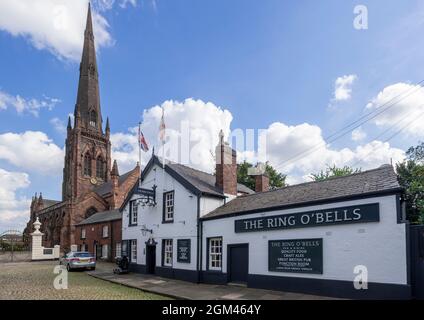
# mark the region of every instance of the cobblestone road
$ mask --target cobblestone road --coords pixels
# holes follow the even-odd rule
[[[64,299],[83,300],[138,300],[167,299],[158,295],[151,294],[138,290],[91,277],[83,271],[77,271],[69,273],[68,284],[68,289],[64,290],[56,290],[53,286],[53,281],[57,275],[53,273],[54,266],[56,266],[58,262],[21,262],[17,263],[0,263],[0,300],[4,299],[8,300],[13,299],[60,300]]]

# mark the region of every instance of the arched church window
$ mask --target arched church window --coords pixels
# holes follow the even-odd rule
[[[87,153],[84,157],[84,175],[89,176],[91,176],[91,156]]]
[[[93,215],[98,212],[96,208],[92,207],[90,208],[86,211],[85,218],[87,218]]]
[[[99,156],[96,161],[96,177],[97,177],[104,180],[105,178],[105,162],[104,162],[102,157],[100,156]]]
[[[90,112],[90,117],[89,122],[90,126],[95,127],[96,127],[97,119],[97,115],[95,111],[94,110]]]

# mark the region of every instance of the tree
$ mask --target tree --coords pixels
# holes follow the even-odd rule
[[[255,190],[255,180],[254,176],[248,175],[248,170],[254,166],[250,163],[245,161],[237,166],[237,182],[243,184],[253,190]],[[286,186],[286,176],[281,173],[277,172],[268,162],[265,166],[265,171],[269,178],[270,182],[270,189],[274,189],[279,188]]]
[[[311,174],[311,176],[312,180],[317,181],[324,181],[334,177],[338,177],[350,175],[356,173],[360,173],[362,170],[357,168],[355,169],[348,166],[341,167],[343,168],[336,167],[336,165],[331,166],[333,167],[327,166],[327,169],[316,174]]]
[[[412,147],[407,150],[405,161],[396,165],[396,170],[398,177],[399,183],[405,190],[406,214],[408,220],[412,223],[424,223],[424,147],[424,143],[420,143],[417,147]]]

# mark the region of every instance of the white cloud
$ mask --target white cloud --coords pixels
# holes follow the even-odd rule
[[[420,86],[416,86],[404,83],[398,83],[386,87],[368,104],[366,108],[368,111],[373,110],[386,110],[373,120],[378,127],[394,127],[394,133],[397,130],[402,130],[402,133],[408,136],[421,138],[424,137],[424,132],[422,124],[424,121],[424,88]]]
[[[47,97],[46,96],[41,100],[33,98],[27,99],[23,98],[19,95],[14,96],[7,93],[1,90],[0,91],[0,110],[5,110],[9,108],[14,108],[18,114],[29,113],[35,116],[39,115],[40,110],[44,109],[51,110],[56,106],[56,104],[60,103],[59,99]]]
[[[58,133],[63,134],[65,134],[67,129],[63,121],[60,119],[56,117],[49,120],[50,123]]]
[[[1,180],[0,189],[0,232],[10,229],[22,230],[24,228],[29,215],[29,211],[30,201],[24,196],[19,196],[17,193],[18,190],[27,188],[30,184],[29,178],[26,173],[18,172],[10,172],[0,168],[0,182]]]
[[[336,79],[334,87],[334,96],[333,101],[345,101],[351,99],[352,87],[353,84],[356,79],[357,81],[357,76],[353,74],[354,75],[345,75]]]
[[[0,134],[0,159],[4,160],[17,167],[29,171],[51,175],[60,175],[63,167],[64,151],[55,144],[46,134],[42,132],[27,131],[21,134],[11,133]]]
[[[212,173],[214,166],[214,161],[213,154],[218,141],[218,136],[220,129],[224,130],[225,135],[229,136],[232,117],[230,112],[217,106],[210,102],[206,103],[200,100],[187,99],[183,102],[173,101],[166,101],[160,106],[155,106],[144,111],[143,115],[142,130],[151,148],[153,145],[160,146],[158,139],[159,127],[163,107],[165,111],[166,134],[170,142],[166,144],[166,159],[186,164],[191,166]],[[131,170],[139,159],[137,141],[137,134],[138,128],[130,128],[128,133],[117,133],[111,135],[113,156],[125,170]],[[187,139],[181,139],[181,134],[184,134],[184,130],[180,129],[185,126],[188,128],[190,133],[190,142],[186,145]],[[142,164],[145,164],[151,156],[151,152],[143,154]],[[155,153],[162,157],[162,148],[156,147]],[[181,150],[189,150],[190,158],[187,152]],[[183,140],[183,147],[181,148],[181,140]]]
[[[289,175],[291,183],[303,181],[312,173],[318,172],[323,169],[328,165],[334,165],[341,166],[348,165],[357,167],[365,170],[375,168],[383,164],[390,163],[392,159],[394,164],[404,158],[404,151],[396,148],[391,147],[389,143],[384,143],[380,141],[375,141],[362,145],[360,145],[353,149],[348,148],[336,149],[325,143],[321,129],[317,126],[306,123],[295,126],[291,126],[278,122],[270,125],[269,128],[262,132],[263,138],[266,143],[267,159],[277,170]],[[255,162],[256,158],[249,154],[240,153],[240,155],[245,157],[248,161]]]
[[[42,50],[46,49],[61,59],[79,61],[81,56],[85,25],[87,10],[88,0],[22,0],[16,1],[4,0],[0,0],[0,30],[6,31],[14,36],[22,36],[29,40],[32,45],[36,48]],[[109,30],[109,25],[106,19],[98,13],[93,12],[93,20],[96,43],[97,47],[104,47],[113,45],[113,40]]]
[[[351,136],[352,140],[356,142],[364,140],[367,136],[366,132],[361,128],[363,127],[358,127],[357,129],[353,130]]]
[[[134,7],[138,6],[137,5],[137,0],[121,0],[119,4],[120,7],[122,8],[126,8],[129,4],[133,6]]]

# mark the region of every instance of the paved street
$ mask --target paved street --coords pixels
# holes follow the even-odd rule
[[[53,286],[53,281],[56,276],[53,272],[54,267],[58,262],[19,262],[17,263],[0,263],[0,300],[20,299],[55,300],[69,299],[78,300],[140,300],[167,299],[167,298],[117,284],[97,279],[88,275],[82,271],[78,271],[69,273],[68,286],[68,290],[56,290]]]
[[[162,278],[157,276],[132,273],[124,275],[117,275],[112,272],[114,264],[103,264],[96,271],[87,273],[94,277],[110,281],[114,283],[120,284],[154,293],[166,295],[179,299],[198,300],[337,300],[333,298],[286,292],[256,289],[237,286],[219,285],[198,284],[177,280]]]

